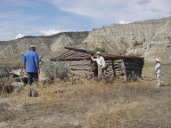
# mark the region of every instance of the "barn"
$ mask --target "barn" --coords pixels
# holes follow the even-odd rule
[[[135,81],[139,78],[141,78],[143,66],[144,64],[144,58],[140,56],[136,55],[120,55],[112,54],[102,53],[102,55],[104,58],[106,63],[105,78],[105,79],[110,80],[122,79],[123,78],[127,81]],[[51,58],[51,61],[61,61],[68,64],[70,68],[72,74],[82,77],[97,77],[98,73],[98,70],[97,63],[91,60],[91,55],[95,57],[96,52],[83,49],[73,48],[69,47],[65,47],[66,51],[55,58]]]

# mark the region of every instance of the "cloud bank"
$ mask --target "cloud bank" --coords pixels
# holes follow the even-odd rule
[[[171,0],[111,0],[0,0],[0,6],[1,4],[0,11],[0,36],[1,34],[0,40],[6,40],[13,39],[16,35],[16,38],[21,38],[23,32],[27,35],[32,35],[37,36],[42,34],[45,35],[52,35],[61,32],[57,30],[68,31],[90,31],[94,28],[98,28],[116,23],[122,24],[126,24],[130,22],[140,21],[150,19],[157,19],[166,17],[171,16]],[[20,31],[20,35],[18,34]]]
[[[40,32],[45,35],[47,36],[56,34],[61,32],[62,31],[53,30],[55,29],[52,29],[48,30],[41,30]]]
[[[158,18],[165,17],[171,15],[171,9],[170,4],[171,6],[171,1],[169,0],[129,0],[129,3],[128,0],[74,0],[70,1],[58,0],[52,0],[53,3],[60,9],[64,11],[80,15],[82,15],[97,19],[112,21],[120,21],[118,20],[133,21],[147,19]]]
[[[24,35],[20,33],[14,38],[17,39],[24,37]]]
[[[129,21],[125,21],[121,20],[122,21],[118,21],[117,24],[129,24],[130,22]]]

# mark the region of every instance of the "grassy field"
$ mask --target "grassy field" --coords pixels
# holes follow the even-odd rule
[[[57,80],[52,84],[43,85],[40,83],[38,87],[30,87],[38,90],[39,96],[37,97],[28,97],[27,93],[28,93],[29,88],[25,87],[18,93],[7,94],[5,93],[1,94],[0,101],[0,128],[171,128],[171,86],[156,87],[155,81],[142,81],[130,83],[111,83],[100,82],[92,80],[82,79],[74,79],[74,80],[63,82],[65,81]]]
[[[22,66],[22,62],[20,61],[10,61],[12,62],[8,61],[1,61],[0,64],[0,66],[4,66],[15,67],[21,67]]]
[[[161,81],[163,85],[171,85],[171,79],[170,81],[171,75],[171,64],[161,64]],[[154,68],[155,64],[145,64],[143,68],[143,77],[146,77],[151,79],[155,79],[154,70]]]

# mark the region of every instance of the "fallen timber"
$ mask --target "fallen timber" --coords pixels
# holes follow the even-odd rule
[[[141,77],[143,67],[144,63],[144,58],[140,56],[134,55],[124,55],[108,54],[102,53],[102,55],[104,58],[106,62],[105,77],[105,78],[109,79],[114,80],[118,78],[124,79],[128,81],[137,80],[137,78]],[[94,62],[91,60],[91,56],[96,57],[96,52],[83,49],[72,48],[70,47],[65,47],[66,50],[68,50],[55,58],[52,58],[51,61],[62,61],[68,64],[70,67],[72,73],[79,76],[84,77],[90,76],[90,74],[95,74],[92,76],[96,77],[98,73],[98,70],[96,62]]]

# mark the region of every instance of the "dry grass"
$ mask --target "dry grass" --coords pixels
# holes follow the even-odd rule
[[[92,80],[80,79],[82,80],[70,81],[66,82],[57,80],[53,84],[49,85],[43,85],[41,84],[34,89],[38,90],[39,97],[27,97],[28,89],[26,86],[20,93],[16,94],[14,93],[7,96],[13,97],[10,101],[4,102],[0,102],[1,106],[0,107],[1,115],[0,122],[0,128],[5,126],[6,127],[37,128],[37,127],[44,128],[110,128],[171,128],[171,86],[157,88],[153,82],[148,82],[120,83],[115,83],[111,84]],[[11,115],[5,113],[8,113],[12,111]]]

